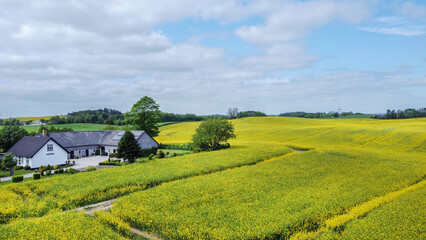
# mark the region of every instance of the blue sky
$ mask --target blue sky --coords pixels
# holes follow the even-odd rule
[[[67,113],[73,111],[108,107],[126,112],[141,97],[148,95],[158,102],[162,111],[178,113],[223,114],[232,106],[242,110],[259,110],[271,115],[289,111],[336,111],[340,105],[344,111],[377,113],[392,109],[418,108],[426,106],[426,3],[422,1],[344,1],[322,0],[310,1],[278,0],[240,1],[236,0],[218,1],[209,0],[191,1],[154,0],[92,1],[17,0],[0,2],[0,117],[37,116]]]

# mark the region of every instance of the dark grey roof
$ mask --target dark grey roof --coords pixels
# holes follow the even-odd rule
[[[89,146],[96,146],[100,145],[105,146],[118,146],[118,143],[125,131],[119,130],[107,131],[82,131],[60,132],[49,132],[48,136],[56,140],[59,144],[68,149],[71,149],[72,147]],[[138,139],[146,132],[142,131],[131,131],[135,136],[136,139]],[[37,133],[36,136],[42,136],[42,133]]]
[[[52,139],[53,141],[55,140],[49,137],[35,137],[25,136],[19,140],[15,145],[10,148],[8,152],[9,152],[16,156],[27,157],[33,157],[48,141]]]

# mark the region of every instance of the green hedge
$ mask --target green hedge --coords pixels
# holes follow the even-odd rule
[[[164,144],[160,143],[159,146],[160,149],[167,149],[184,150],[193,150],[192,146],[189,143],[185,144],[178,145],[174,144]]]
[[[40,173],[34,173],[33,175],[33,179],[36,180],[41,178],[41,177]]]
[[[17,176],[12,176],[12,182],[16,182],[14,183],[18,182],[22,182],[24,178],[22,175],[15,175]]]
[[[141,157],[147,157],[151,154],[152,154],[156,155],[157,153],[157,148],[152,148],[150,149],[145,149],[141,150],[140,158]]]
[[[121,166],[121,163],[116,161],[111,161],[109,162],[100,162],[99,165],[108,165]]]

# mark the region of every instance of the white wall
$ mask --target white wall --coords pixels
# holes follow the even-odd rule
[[[33,157],[30,161],[29,167],[34,168],[38,168],[42,165],[46,165],[50,164],[51,166],[56,165],[61,165],[66,164],[67,158],[68,160],[68,155],[66,151],[62,148],[55,142],[53,140],[49,140]],[[49,144],[53,144],[53,151],[47,151],[47,145]]]

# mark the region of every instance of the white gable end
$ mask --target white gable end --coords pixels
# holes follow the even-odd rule
[[[49,140],[30,160],[30,162],[29,166],[32,168],[38,168],[42,165],[61,165],[66,164],[67,158],[68,160],[68,155],[66,151],[54,141],[53,140]]]

